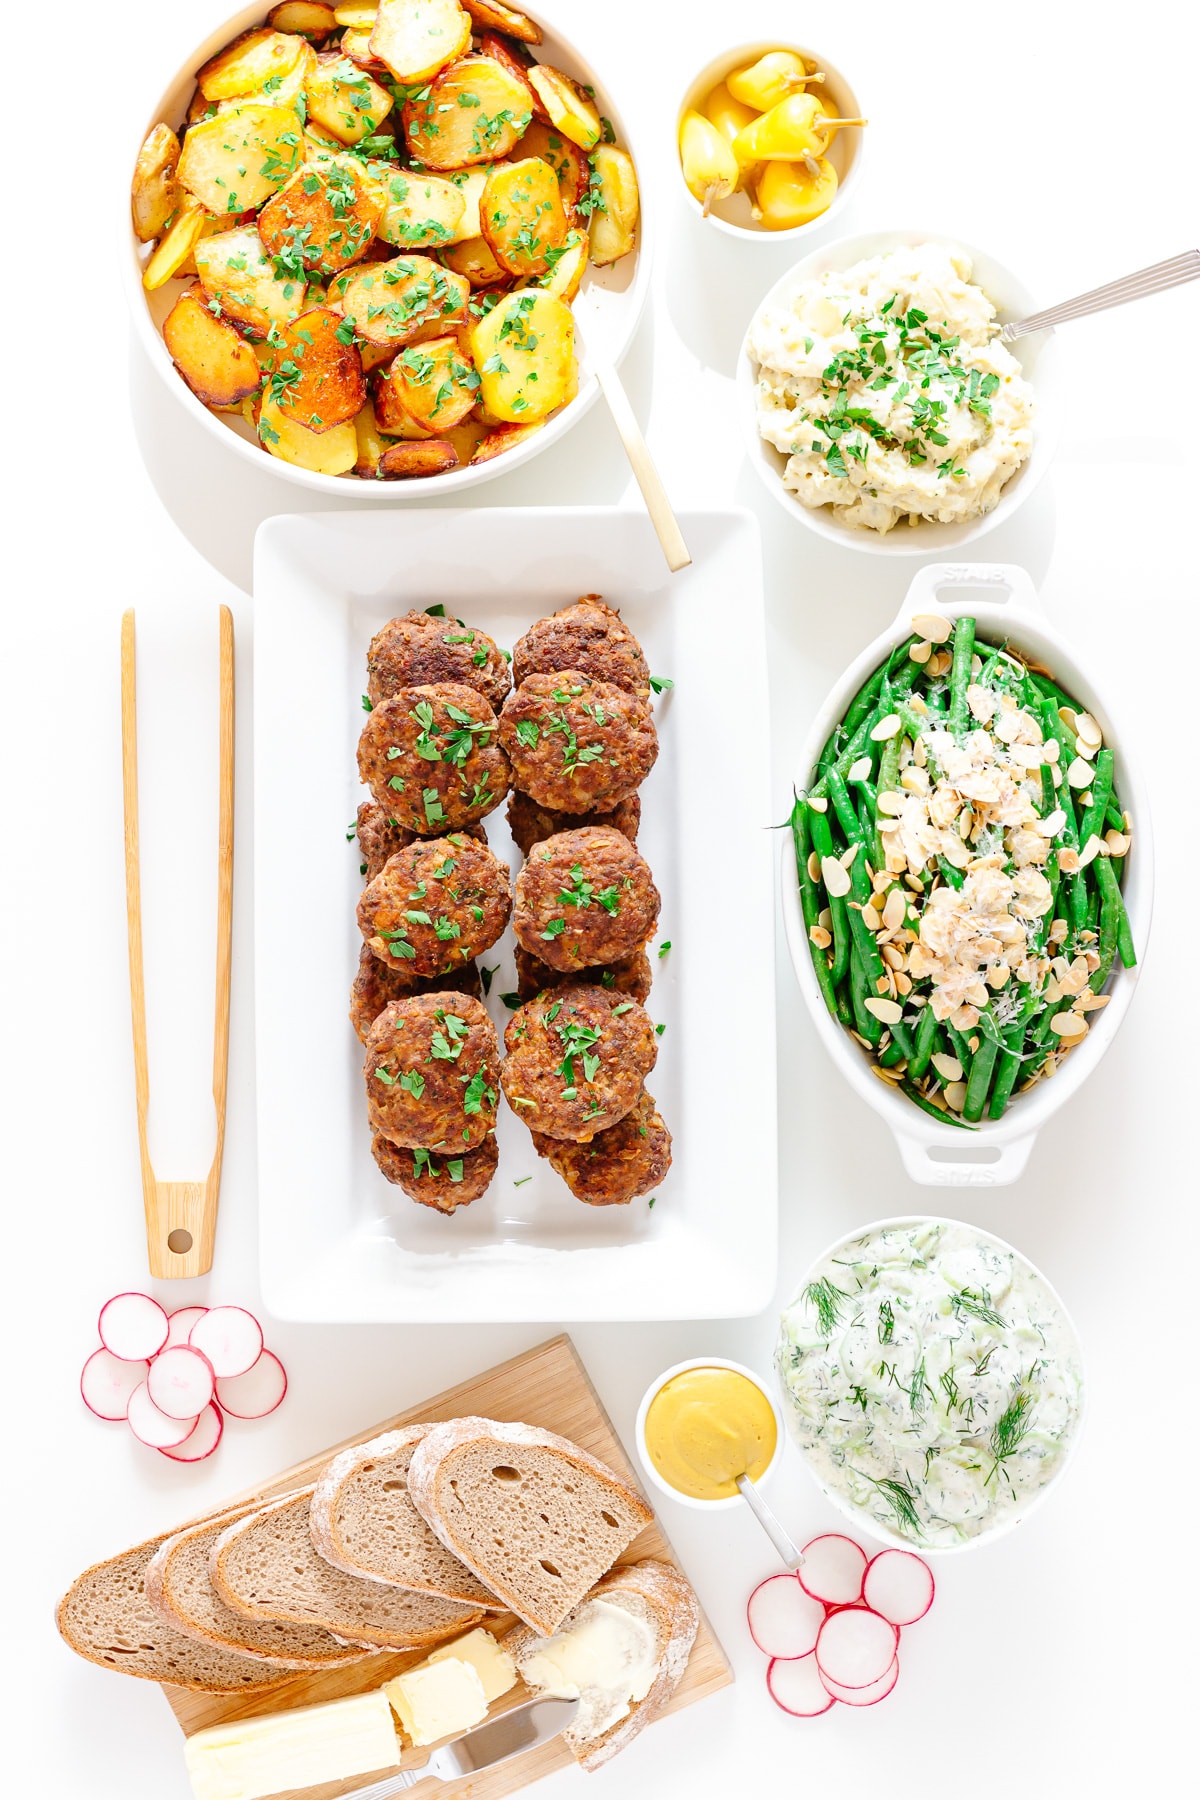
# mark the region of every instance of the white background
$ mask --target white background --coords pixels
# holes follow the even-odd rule
[[[146,107],[218,10],[131,0],[117,10],[65,0],[9,38],[4,391],[9,469],[3,683],[5,1133],[3,1330],[13,1514],[3,1636],[11,1661],[0,1772],[56,1800],[185,1800],[179,1731],[157,1691],[74,1660],[52,1631],[51,1603],[80,1567],[546,1335],[535,1328],[268,1328],[294,1383],[277,1416],[234,1431],[208,1464],[177,1468],[84,1414],[75,1387],[103,1298],[146,1280],[129,1045],[120,816],[118,633],[121,608],[136,604],[141,638],[143,827],[157,1164],[167,1177],[206,1166],[214,839],[216,601],[233,605],[238,629],[238,865],[229,1133],[213,1275],[169,1297],[256,1302],[251,924],[251,539],[259,519],[297,506],[297,491],[218,457],[155,377],[132,356],[117,268],[129,167]],[[858,1222],[926,1205],[999,1230],[1041,1265],[1072,1306],[1089,1357],[1091,1422],[1067,1484],[1015,1537],[942,1565],[935,1612],[906,1636],[900,1687],[877,1711],[790,1722],[769,1704],[742,1605],[772,1557],[748,1516],[702,1517],[664,1502],[663,1519],[738,1670],[735,1688],[646,1734],[600,1783],[634,1796],[844,1789],[849,1779],[903,1800],[965,1788],[978,1798],[1167,1792],[1194,1694],[1178,1662],[1195,1483],[1194,985],[1186,973],[1195,947],[1195,552],[1198,287],[1062,332],[1073,403],[1056,471],[1032,502],[979,553],[1027,563],[1058,626],[1080,642],[1148,775],[1157,825],[1158,908],[1152,952],[1123,1037],[1076,1104],[1046,1130],[1017,1189],[931,1194],[908,1186],[887,1133],[826,1067],[780,961],[781,1302],[824,1242]],[[799,33],[854,80],[871,121],[865,180],[837,232],[911,224],[952,231],[988,247],[1049,302],[1195,243],[1195,41],[1180,6],[912,6],[861,0],[852,8],[556,0],[555,16],[619,94],[665,217],[653,304],[624,370],[668,487],[681,507],[742,501],[760,514],[766,551],[777,816],[811,707],[901,599],[907,569],[829,548],[789,523],[743,465],[730,381],[738,340],[759,295],[795,257],[787,245],[731,243],[684,211],[669,142],[678,96],[696,68],[735,39]],[[668,1362],[709,1352],[767,1365],[778,1307],[744,1323],[579,1328],[575,1339],[626,1441],[642,1388]],[[554,456],[474,492],[477,505],[631,499],[616,436],[598,408]],[[796,1534],[835,1522],[792,1457],[770,1496]],[[713,941],[715,1055],[728,955]],[[574,1769],[542,1785],[545,1800],[583,1792]],[[743,597],[729,593],[732,644]]]

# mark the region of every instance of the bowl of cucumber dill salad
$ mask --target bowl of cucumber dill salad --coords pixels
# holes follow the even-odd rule
[[[831,1501],[858,1525],[890,1543],[932,1551],[963,1550],[1016,1527],[1062,1476],[1077,1441],[1084,1411],[1083,1359],[1074,1326],[1055,1290],[1029,1261],[1004,1241],[973,1226],[931,1216],[883,1220],[842,1239],[818,1260],[783,1315],[775,1360],[789,1429],[810,1471]]]

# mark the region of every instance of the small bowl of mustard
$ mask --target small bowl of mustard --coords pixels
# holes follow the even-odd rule
[[[743,1474],[757,1487],[773,1473],[782,1453],[785,1436],[782,1412],[771,1386],[750,1368],[720,1357],[701,1357],[678,1363],[657,1377],[644,1394],[637,1414],[636,1439],[639,1456],[648,1479],[664,1494],[684,1505],[703,1510],[729,1509],[744,1504],[736,1479]]]

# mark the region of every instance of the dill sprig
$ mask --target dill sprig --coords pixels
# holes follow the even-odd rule
[[[854,1473],[859,1474],[879,1491],[893,1512],[899,1530],[920,1540],[923,1535],[921,1522],[916,1510],[917,1494],[902,1482],[889,1478],[874,1478],[855,1468]]]
[[[1013,1393],[1008,1405],[996,1421],[989,1436],[989,1450],[994,1459],[993,1466],[985,1480],[985,1486],[992,1481],[1004,1462],[1018,1451],[1032,1426],[1035,1401],[1026,1384],[1030,1376],[1019,1378],[1014,1385]]]
[[[893,1310],[890,1300],[885,1298],[881,1303],[878,1310],[878,1339],[881,1344],[887,1344],[893,1341],[895,1326],[895,1322]]]
[[[804,1291],[803,1298],[815,1309],[819,1331],[827,1338],[831,1337],[841,1320],[841,1305],[848,1297],[844,1291],[835,1286],[829,1278],[824,1277],[810,1283]]]
[[[1005,1326],[1005,1320],[991,1305],[990,1294],[985,1290],[981,1293],[968,1289],[963,1289],[952,1297],[952,1306],[957,1315],[968,1314],[990,1324],[1001,1327]]]

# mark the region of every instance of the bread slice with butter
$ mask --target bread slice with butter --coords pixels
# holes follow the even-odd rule
[[[434,1426],[417,1445],[409,1465],[408,1490],[417,1509],[446,1548],[468,1566],[493,1594],[538,1632],[552,1633],[653,1518],[652,1511],[632,1488],[601,1461],[559,1435],[526,1425],[466,1416]]]
[[[357,1578],[337,1569],[317,1553],[308,1527],[312,1487],[274,1501],[227,1526],[212,1546],[208,1570],[219,1597],[236,1613],[250,1620],[273,1620],[320,1627],[343,1642],[370,1649],[431,1647],[479,1622],[482,1608]]]

